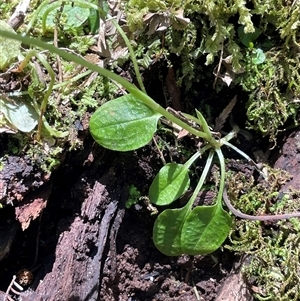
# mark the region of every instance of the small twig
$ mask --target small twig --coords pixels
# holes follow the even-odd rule
[[[193,289],[197,299],[199,301],[203,300],[202,296],[201,298],[200,296],[196,286],[194,283],[194,280],[193,283]]]
[[[14,12],[8,21],[8,25],[9,24],[14,28],[12,29],[17,30],[24,22],[24,18],[25,20],[26,13],[30,4],[30,0],[24,0],[19,3]]]
[[[215,89],[217,81],[217,80],[219,77],[221,67],[223,59],[223,44],[222,42],[221,55],[220,53],[220,58],[218,66],[217,72],[215,76],[215,79],[213,85],[213,89]]]
[[[289,213],[285,214],[269,215],[259,215],[255,216],[246,214],[241,212],[233,207],[228,197],[226,187],[223,192],[223,199],[225,203],[228,208],[235,216],[245,219],[257,221],[264,221],[277,220],[288,219],[298,217],[300,217],[300,212]]]
[[[163,165],[166,165],[166,161],[162,152],[159,147],[155,138],[154,136],[152,139],[155,145],[160,156],[161,162],[162,160]]]
[[[63,74],[61,60],[59,55],[56,55],[57,64],[59,79],[59,83],[62,83],[63,81]],[[54,30],[54,44],[57,48],[58,46],[58,34],[57,27],[55,27]]]

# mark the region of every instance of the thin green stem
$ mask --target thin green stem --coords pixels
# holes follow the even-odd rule
[[[88,70],[82,73],[78,74],[75,76],[67,80],[65,80],[61,83],[59,83],[53,86],[53,90],[61,88],[79,80],[80,79],[85,77],[93,72],[92,70]]]
[[[236,137],[237,133],[237,130],[236,132],[234,128],[233,131],[232,131],[229,133],[224,137],[220,140],[220,146],[221,146],[233,138]]]
[[[219,142],[214,139],[212,135],[208,125],[204,117],[201,113],[200,111],[196,110],[197,118],[198,116],[199,123],[201,126],[203,131],[206,135],[207,137],[206,139],[209,144],[215,148],[218,148],[219,146]]]
[[[222,198],[225,185],[225,160],[222,152],[220,148],[216,148],[215,151],[217,154],[219,159],[220,165],[220,181],[218,194],[217,199],[218,204],[222,205]]]
[[[35,8],[35,13],[33,13],[30,19],[30,21],[26,29],[25,34],[28,34],[31,29],[36,21],[40,13],[44,7],[50,4],[53,0],[45,0],[47,1],[43,1],[41,5],[36,9]]]
[[[46,109],[48,101],[49,98],[52,92],[55,80],[55,75],[50,65],[46,60],[42,54],[40,54],[35,50],[30,50],[20,65],[22,70],[29,63],[30,59],[34,56],[42,63],[48,72],[48,73],[50,77],[50,81],[49,85],[46,90],[43,100],[40,106],[37,104],[35,100],[33,100],[33,105],[36,111],[39,115],[38,125],[37,136],[37,141],[40,141],[41,137],[42,127],[43,123],[51,135],[58,137],[63,137],[67,135],[68,134],[52,129],[50,126],[47,122],[45,116],[44,118],[44,113]]]
[[[212,135],[210,131],[209,127],[205,119],[201,113],[200,111],[196,110],[196,113],[200,123],[202,127],[204,132],[209,136],[213,136]]]
[[[211,146],[209,145],[204,146],[200,151],[199,151],[194,154],[184,165],[185,167],[189,169],[190,167],[196,159],[202,155],[206,150],[211,149]]]
[[[122,37],[130,53],[131,61],[132,61],[136,76],[138,82],[141,90],[146,94],[146,90],[144,86],[140,72],[138,66],[135,54],[130,42],[127,36],[121,27],[114,19],[110,19],[110,20],[114,25]]]
[[[54,53],[60,56],[66,60],[74,62],[98,73],[117,82],[126,89],[134,96],[138,99],[144,103],[153,110],[160,114],[189,132],[194,135],[202,138],[207,141],[209,138],[206,133],[197,130],[193,128],[175,116],[168,112],[157,103],[150,97],[135,86],[120,76],[110,71],[100,67],[82,58],[67,52],[54,46],[55,45],[48,44],[36,39],[23,36],[10,32],[0,30],[0,35],[10,39],[18,40],[27,45],[33,45],[40,48],[49,50],[52,53]]]
[[[37,140],[39,141],[41,137],[41,132],[43,120],[44,113],[46,109],[48,102],[48,100],[52,92],[55,80],[55,74],[53,70],[50,65],[44,57],[44,56],[38,53],[36,52],[38,51],[32,51],[35,56],[37,57],[47,70],[50,77],[50,81],[49,86],[48,86],[44,97],[42,103],[40,107],[40,115],[39,119],[38,126]]]
[[[248,155],[238,148],[229,142],[225,140],[222,139],[223,144],[227,145],[229,147],[238,153],[243,157],[256,168],[256,169],[265,179],[265,176],[262,171],[261,171],[259,167],[254,160],[249,157]]]
[[[197,159],[201,154],[200,152],[196,152],[187,162],[186,161],[184,165],[188,170],[190,167]]]
[[[69,135],[69,133],[68,131],[64,132],[59,131],[51,127],[44,116],[42,116],[43,125],[44,127],[51,136],[59,138],[63,138]],[[40,117],[41,115],[40,108],[38,104],[35,99],[32,99],[32,103],[34,108],[39,115]]]
[[[92,70],[88,70],[82,73],[78,74],[75,76],[69,79],[64,81],[64,82],[56,84],[53,86],[53,90],[55,90],[71,84],[72,83],[77,81],[80,79],[85,77],[93,72]],[[27,95],[29,94],[28,91],[18,91],[20,92],[15,92],[7,93],[8,96],[16,96],[18,97],[23,95]]]
[[[209,153],[206,163],[206,164],[202,173],[199,181],[191,197],[186,206],[187,206],[191,207],[194,202],[204,183],[210,168],[210,166],[211,166],[214,154],[214,150],[211,150]]]

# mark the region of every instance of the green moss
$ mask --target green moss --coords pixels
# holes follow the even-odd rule
[[[229,71],[236,75],[232,84],[241,85],[250,97],[244,102],[247,107],[248,127],[259,132],[264,136],[269,136],[271,141],[275,141],[277,133],[284,124],[290,119],[296,124],[296,113],[299,108],[300,87],[299,54],[299,26],[300,4],[296,2],[286,3],[278,0],[258,1],[247,1],[243,0],[233,1],[218,0],[214,1],[206,0],[190,0],[183,3],[164,1],[148,1],[134,0],[125,5],[128,24],[130,29],[137,34],[137,47],[139,55],[145,54],[145,59],[141,63],[144,67],[150,64],[152,57],[148,50],[150,43],[158,46],[154,52],[166,51],[166,59],[169,59],[171,53],[176,54],[181,62],[181,67],[177,72],[178,83],[183,85],[187,90],[193,89],[193,85],[203,77],[203,69],[199,64],[199,57],[205,56],[207,65],[212,64],[217,65],[222,52],[224,57],[230,58]],[[160,43],[162,36],[155,33],[149,37],[149,43],[144,38],[149,29],[149,21],[142,18],[148,13],[152,13],[159,18],[176,18],[179,9],[183,9],[183,16],[190,19],[190,23],[178,29],[175,23],[170,22],[168,27],[164,32],[164,43]],[[251,42],[252,48],[248,48],[239,40],[238,29],[241,24],[245,33],[261,33],[257,40]],[[256,48],[260,49],[262,55],[266,56],[265,61],[259,65],[253,60],[253,54]],[[223,85],[222,89],[226,89]]]
[[[252,285],[256,287],[254,297],[258,300],[278,300],[282,301],[299,300],[300,294],[299,269],[300,271],[300,222],[298,218],[294,218],[289,220],[283,220],[276,222],[263,223],[258,221],[253,221],[236,219],[234,228],[229,236],[230,244],[225,247],[239,253],[248,255],[247,263],[243,267],[243,272],[245,276]],[[240,174],[233,175],[229,190],[237,197],[232,200],[235,207],[241,211],[252,215],[273,214],[280,214],[286,212],[292,212],[299,211],[300,203],[300,192],[294,191],[288,191],[284,194],[279,194],[278,192],[281,186],[290,176],[280,170],[268,169],[268,185],[262,184],[255,184],[253,179],[246,179],[244,175]],[[238,191],[242,187],[245,192],[242,196],[238,196]]]
[[[133,185],[132,184],[129,188],[129,196],[125,204],[125,207],[128,209],[139,202],[141,197],[141,192]]]
[[[299,63],[300,65],[299,57],[292,57],[292,54],[288,54],[287,50],[272,49],[266,53],[266,58],[265,62],[259,65],[254,65],[251,61],[251,57],[249,51],[245,58],[245,73],[239,76],[237,80],[242,86],[244,90],[249,92],[249,98],[247,105],[248,127],[259,131],[264,135],[269,135],[271,140],[275,141],[279,128],[284,125],[288,118],[293,118],[297,125],[296,116],[299,105],[293,98],[300,94],[300,83]]]
[[[7,0],[3,0],[5,1],[1,1],[0,6],[0,10],[1,20],[4,20],[9,19],[12,13],[11,13],[15,7],[19,4],[19,1],[17,0],[11,0],[13,1]]]
[[[299,300],[300,294],[299,269],[300,251],[299,227],[300,223],[296,218],[290,221],[284,221],[278,222],[277,231],[264,231],[264,234],[257,232],[251,237],[252,251],[244,251],[250,255],[249,265],[244,266],[243,271],[244,275],[253,282],[252,284],[258,288],[258,293],[254,294],[255,300],[265,300],[294,301]],[[243,242],[250,247],[248,239]]]
[[[50,137],[46,137],[45,135],[42,143],[33,143],[31,137],[27,136],[22,133],[17,133],[17,134],[10,136],[8,142],[8,147],[5,153],[11,155],[11,154],[22,157],[26,156],[33,166],[35,165],[46,173],[51,173],[61,162],[63,154],[65,150],[63,146],[64,146],[65,141],[60,139],[56,140]]]

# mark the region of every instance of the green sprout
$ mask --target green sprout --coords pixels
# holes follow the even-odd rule
[[[132,184],[129,188],[129,196],[126,202],[125,203],[125,207],[128,209],[139,202],[141,197],[141,192],[133,185]]]

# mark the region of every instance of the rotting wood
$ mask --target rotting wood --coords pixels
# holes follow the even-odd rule
[[[226,279],[221,288],[215,300],[216,301],[252,301],[254,297],[252,297],[249,289],[246,283],[243,275],[241,271],[241,263],[245,261],[247,257],[248,256],[244,256],[242,260],[238,263],[236,263],[232,270],[230,274]]]
[[[115,239],[119,225],[113,232],[114,234],[110,235],[111,228],[117,213],[119,201],[122,194],[122,187],[118,186],[113,188],[109,180],[104,177],[98,182],[96,181],[88,197],[82,204],[80,216],[76,216],[69,229],[61,233],[56,250],[55,261],[51,272],[47,274],[40,283],[32,296],[32,301],[40,301],[40,297],[44,301],[94,301],[99,300],[99,293],[101,282],[101,275],[106,257],[106,248],[109,238]],[[122,216],[117,218],[117,225],[121,224]]]
[[[111,260],[110,264],[111,266],[110,279],[113,283],[114,282],[117,272],[117,258],[116,243],[116,239],[118,231],[120,227],[125,214],[125,206],[122,206],[124,202],[121,202],[121,206],[117,213],[115,220],[110,233],[110,256]]]

